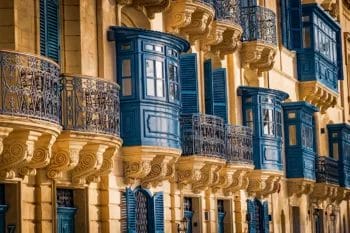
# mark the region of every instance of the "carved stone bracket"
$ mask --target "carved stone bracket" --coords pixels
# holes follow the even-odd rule
[[[242,44],[240,40],[242,33],[242,28],[238,25],[230,24],[214,21],[213,26],[213,28],[217,27],[218,28],[224,28],[225,30],[222,34],[222,40],[219,42],[221,43],[211,44],[211,51],[214,53],[218,53],[221,59],[223,59],[225,55],[230,54],[235,52],[236,50],[241,48]]]
[[[337,198],[338,194],[338,191],[339,187],[337,186],[324,183],[316,183],[314,187],[313,191],[311,194],[311,198],[314,199],[319,202],[327,200],[330,202],[334,202]]]
[[[169,149],[158,147],[143,146],[141,147],[124,147],[122,150],[123,167],[125,179],[126,184],[132,184],[136,180],[140,180],[142,185],[147,187],[151,185],[156,186],[164,180],[171,180],[174,175],[174,164],[177,159],[181,154],[180,150],[173,149]]]
[[[337,100],[338,94],[328,88],[322,84],[316,81],[309,81],[307,82],[302,82],[299,84],[300,98],[300,99],[308,102],[314,105],[319,108],[321,113],[325,113],[326,111],[329,107],[333,107],[337,104]]]
[[[142,0],[116,0],[117,2],[118,3],[122,5],[131,5],[136,7],[137,8],[144,8],[149,18],[153,19],[155,14],[156,13],[164,11],[170,6],[171,0],[150,0],[146,1]]]
[[[299,197],[304,194],[307,195],[308,195],[313,192],[314,183],[315,185],[314,181],[312,181],[301,179],[288,179],[287,182],[288,195],[290,196],[294,196]]]
[[[176,168],[177,180],[180,189],[184,188],[187,185],[191,185],[193,192],[196,193],[207,190],[209,188],[217,187],[220,182],[220,170],[225,166],[225,161],[205,157],[195,156],[190,156],[186,157],[182,157],[177,161]]]
[[[172,33],[177,34],[189,40],[192,44],[198,40],[205,40],[209,35],[211,22],[212,22],[214,17],[215,11],[212,7],[199,1],[191,0],[180,0],[173,3],[170,7],[165,13],[165,21],[166,31]],[[215,35],[216,38],[219,35]],[[216,39],[212,38],[214,40],[218,40]]]
[[[229,186],[224,188],[223,191],[224,191],[224,195],[229,196],[240,190],[246,190],[249,184],[249,180],[247,176],[248,172],[244,170],[239,170],[235,172],[232,177],[232,182]]]
[[[323,0],[322,4],[321,4],[324,9],[330,13],[330,15],[336,19],[339,19],[339,6],[337,0]]]
[[[258,170],[254,170],[248,174],[249,182],[248,188],[247,189],[248,193],[250,196],[263,197],[276,192],[279,188],[279,182],[281,178],[282,174],[278,173],[271,173],[263,171]]]

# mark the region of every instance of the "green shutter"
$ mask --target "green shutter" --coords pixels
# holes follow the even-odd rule
[[[269,222],[270,218],[269,217],[268,207],[268,203],[266,200],[263,204],[263,214],[264,218],[263,216],[264,231],[265,233],[269,233],[270,232],[269,229]]]
[[[220,117],[224,119],[225,122],[227,122],[227,102],[226,81],[226,70],[227,69],[221,68],[214,71],[213,74],[213,114]]]
[[[153,209],[152,214],[153,212],[154,224],[154,232],[157,233],[164,233],[164,203],[163,192],[159,192],[155,193],[152,199]]]
[[[58,0],[40,0],[40,51],[41,55],[48,57],[52,59],[57,62],[59,62],[60,51],[59,40],[59,7]]]
[[[127,214],[127,233],[136,233],[136,200],[134,192],[129,188],[127,188],[126,191],[125,195],[126,195]]]
[[[213,89],[212,70],[212,63],[211,59],[204,61],[204,72],[205,88],[204,86],[205,92],[205,110],[206,114],[213,114]]]
[[[185,54],[181,55],[180,60],[180,72],[181,92],[182,110],[182,114],[186,114],[197,113],[199,112],[198,89],[197,76],[198,78],[197,67],[197,54],[194,53],[190,54]]]

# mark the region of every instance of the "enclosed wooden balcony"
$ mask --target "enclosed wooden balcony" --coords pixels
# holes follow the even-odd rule
[[[241,57],[244,68],[249,69],[253,71],[258,74],[265,71],[269,71],[273,66],[275,58],[277,42],[276,25],[276,16],[274,12],[270,9],[259,6],[254,6],[250,7],[243,7],[240,14],[241,18],[241,23],[243,30],[242,40],[243,42],[241,53]]]
[[[169,8],[164,15],[166,31],[174,34],[179,35],[186,39],[190,41],[191,44],[198,40],[205,40],[208,36],[210,29],[210,25],[213,20],[215,15],[215,11],[214,6],[212,0],[173,0]]]
[[[113,164],[112,158],[117,152],[121,144],[121,140],[119,134],[119,86],[115,83],[92,77],[85,76],[64,74],[62,78],[62,120],[63,130],[57,139],[53,147],[53,155],[50,163],[47,169],[47,174],[49,178],[70,182],[77,184],[84,184],[87,182],[96,181],[101,175],[105,175],[109,173]]]
[[[1,83],[0,88],[0,137],[0,179],[5,179],[30,175],[36,175],[36,169],[45,167],[50,162],[51,154],[51,148],[61,130],[60,121],[60,89],[59,66],[55,62],[39,56],[11,51],[0,50],[0,79]]]

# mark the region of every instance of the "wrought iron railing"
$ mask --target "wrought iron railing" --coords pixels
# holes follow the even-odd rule
[[[21,116],[59,123],[60,119],[60,87],[59,66],[54,62],[43,57],[12,51],[8,51],[0,50],[0,107],[0,114],[17,116]]]
[[[203,3],[212,7],[214,6],[214,0],[194,0],[195,2],[199,2]]]
[[[243,126],[230,125],[226,125],[226,134],[225,138],[226,148],[226,152],[225,150],[227,162],[232,163],[245,163],[252,164],[253,162],[252,158],[253,154],[253,133],[251,128]]]
[[[120,123],[119,86],[115,83],[100,79],[86,76],[68,75],[63,75],[62,80],[63,85],[62,98],[62,124],[65,130],[72,130],[93,132],[113,135],[118,136],[120,135]]]
[[[316,159],[316,178],[317,182],[322,183],[329,183],[339,185],[339,180],[338,161],[330,157],[321,156],[317,156]]]
[[[214,4],[216,16],[216,20],[222,21],[226,21],[231,23],[240,24],[240,4],[239,0],[214,0]]]
[[[224,122],[222,118],[210,115],[202,114],[194,114],[190,115],[184,115],[180,118],[181,126],[182,152],[183,156],[196,155],[211,157],[215,157],[224,159],[225,155],[225,137]]]
[[[277,44],[276,33],[276,17],[275,13],[271,10],[263,7],[257,6],[250,7],[244,7],[240,9],[240,15],[241,25],[243,29],[243,33],[242,38],[243,41],[260,41],[276,45]]]

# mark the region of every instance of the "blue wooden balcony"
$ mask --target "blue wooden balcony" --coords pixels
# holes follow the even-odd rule
[[[0,89],[0,114],[6,115],[24,117],[52,122],[58,124],[60,121],[60,110],[61,106],[60,89],[59,65],[52,61],[44,57],[12,51],[8,51],[0,50],[0,78],[1,82]]]
[[[85,76],[64,74],[62,78],[63,87],[62,92],[62,124],[65,130],[71,130],[108,134],[119,137],[120,133],[120,115],[119,88],[118,84],[101,79]]]
[[[235,164],[233,163],[238,163],[253,164],[253,132],[251,128],[243,126],[231,125],[226,125],[225,143],[226,145],[225,155],[228,163]]]
[[[195,114],[183,115],[180,120],[181,130],[182,152],[182,156],[188,156],[195,155],[208,157],[212,157],[221,159],[225,159],[225,134],[224,121],[222,118],[211,115],[201,114]]]
[[[240,10],[240,17],[241,25],[243,29],[243,34],[242,38],[243,42],[255,41],[259,41],[265,43],[276,45],[277,44],[276,27],[276,16],[274,12],[270,9],[259,6],[251,6],[249,7],[242,7]]]
[[[316,159],[316,182],[319,183],[324,183],[336,185],[339,185],[339,170],[338,161],[330,157],[321,156],[317,156]]]

